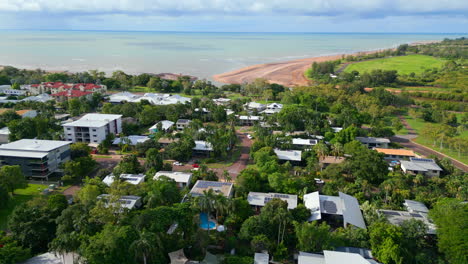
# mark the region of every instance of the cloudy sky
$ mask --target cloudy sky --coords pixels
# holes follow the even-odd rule
[[[84,30],[130,30],[153,31],[199,31],[240,32],[403,32],[466,33],[468,28],[468,0],[0,0],[0,29],[61,29]]]

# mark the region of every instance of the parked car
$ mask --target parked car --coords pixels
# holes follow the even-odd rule
[[[318,178],[314,178],[314,179],[317,185],[318,184],[324,184],[324,181]]]
[[[194,168],[199,168],[200,167],[199,164],[195,163],[191,166]]]
[[[174,163],[173,161],[173,166],[183,166],[183,163],[176,161]]]

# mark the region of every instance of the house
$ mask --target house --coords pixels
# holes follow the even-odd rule
[[[178,119],[176,123],[176,126],[177,130],[183,130],[188,127],[191,122],[191,120],[185,119]]]
[[[112,199],[111,195],[107,194],[102,194],[97,197],[98,200],[101,200],[105,203],[105,207],[108,207],[110,205],[114,205],[118,206],[122,209],[126,209],[131,210],[136,208],[140,208],[142,205],[142,200],[140,196],[129,195],[123,196],[118,197],[115,202],[111,202],[108,200]]]
[[[231,101],[231,99],[225,98],[219,98],[217,99],[212,99],[215,104],[219,106],[224,106],[228,105]]]
[[[339,164],[345,161],[345,159],[344,157],[326,156],[319,159],[319,163],[323,169],[324,168],[325,168],[332,164]]]
[[[191,101],[191,98],[183,97],[179,95],[163,94],[151,93],[146,93],[142,95],[133,94],[128,92],[122,92],[118,93],[109,96],[109,102],[114,104],[127,103],[125,102],[139,103],[142,101],[146,101],[153,105],[168,105],[181,103],[184,104]]]
[[[41,94],[34,96],[27,97],[21,100],[22,101],[27,101],[40,102],[44,103],[48,101],[50,101],[54,99],[53,97],[46,93],[42,93],[44,94]]]
[[[415,157],[415,153],[411,150],[399,149],[394,149],[378,148],[374,148],[377,152],[385,154],[384,155],[384,159],[391,161],[396,160],[407,160],[412,157]]]
[[[144,182],[146,175],[142,174],[121,174],[119,177],[120,180],[127,182],[134,185],[138,185]],[[110,174],[103,179],[103,183],[104,183],[109,186],[114,182],[115,178],[116,177],[112,174]]]
[[[161,137],[161,138],[158,139],[158,142],[163,148],[167,146],[172,143],[177,142],[180,140],[177,138],[173,138],[175,139]]]
[[[79,255],[75,253],[64,253],[52,252],[49,252],[38,255],[37,255],[23,262],[20,263],[23,264],[83,264],[83,262],[79,260]]]
[[[108,101],[113,104],[119,104],[129,102],[133,102],[133,100],[137,99],[142,96],[140,96],[126,91],[122,92],[121,92],[110,95]]]
[[[9,138],[10,132],[8,127],[5,127],[0,129],[0,144],[8,143],[9,142]]]
[[[195,140],[195,146],[193,149],[193,155],[209,155],[213,150],[213,148],[210,142],[205,141]]]
[[[254,264],[269,264],[269,254],[267,253],[255,253],[254,256]]]
[[[45,93],[49,93],[54,94],[61,93],[65,91],[77,91],[94,93],[98,93],[105,94],[108,88],[104,85],[100,85],[89,83],[77,83],[77,84],[57,82],[44,82],[40,84],[33,84],[29,85],[29,91],[32,95],[36,95]]]
[[[311,215],[308,221],[313,221],[322,219],[326,216],[339,216],[343,218],[343,223],[345,227],[349,224],[361,228],[366,228],[363,216],[359,206],[359,203],[355,197],[339,192],[339,196],[319,195],[319,191],[315,192],[304,195],[304,203],[306,207],[311,210]]]
[[[287,161],[289,161],[291,163],[297,164],[301,162],[302,158],[302,151],[298,150],[284,150],[274,149],[274,151],[278,158],[278,160],[286,162]]]
[[[123,144],[127,143],[130,145],[135,146],[139,143],[143,143],[151,139],[147,136],[135,135],[130,135],[130,136],[119,138],[115,138],[113,142],[111,143],[114,145],[118,145],[122,143]]]
[[[251,111],[255,111],[260,112],[266,109],[266,105],[264,104],[259,103],[255,102],[251,102],[244,104],[244,108],[247,110]]]
[[[297,206],[297,199],[298,199],[297,195],[286,194],[272,193],[250,192],[249,191],[248,197],[247,199],[250,205],[255,207],[257,210],[264,206],[271,200],[275,198],[277,198],[287,202],[288,204],[288,209],[295,209]]]
[[[67,120],[72,116],[69,114],[55,114],[54,117],[54,119],[58,120],[56,121],[60,121],[62,122]]]
[[[164,120],[160,121],[151,127],[149,129],[149,133],[154,133],[158,132],[158,127],[161,127],[161,130],[165,132],[167,132],[171,131],[175,123],[171,121],[167,120]]]
[[[59,170],[60,165],[70,159],[70,146],[71,142],[62,141],[27,139],[23,139],[6,144],[0,145],[0,165],[19,165],[26,177],[38,178],[47,180],[50,175]]]
[[[238,116],[239,125],[242,126],[252,126],[259,122],[259,121],[263,120],[263,117],[261,116],[248,116],[240,115],[242,116]]]
[[[122,120],[121,122],[122,115],[104,114],[90,113],[92,114],[87,114],[78,120],[68,123],[62,125],[64,128],[65,140],[73,142],[100,143],[104,140],[108,134],[112,134],[116,135],[122,132]]]
[[[155,174],[155,175],[153,179],[155,180],[162,176],[165,176],[169,178],[174,180],[177,184],[179,188],[184,188],[188,186],[190,184],[191,180],[193,174],[191,173],[182,172],[166,171],[160,171]]]
[[[428,216],[429,210],[424,204],[418,201],[409,200],[405,200],[403,204],[407,211],[387,210],[381,209],[377,211],[384,216],[391,224],[396,225],[401,225],[405,221],[412,219],[419,220],[423,222],[426,225],[428,234],[436,234],[436,226],[432,222]]]
[[[371,258],[373,257],[367,258],[357,253],[324,250],[322,254],[311,253],[303,252],[299,252],[298,259],[298,264],[379,264]]]
[[[266,109],[261,112],[262,114],[271,115],[277,113],[278,113],[282,110],[283,106],[283,104],[275,103],[271,103],[266,106]]]
[[[26,94],[27,92],[26,90],[18,89],[12,89],[10,85],[0,85],[0,93],[3,94],[10,96],[22,96]]]
[[[76,90],[65,90],[67,91],[63,91],[51,94],[51,96],[55,98],[58,102],[62,102],[66,101],[70,99],[79,98],[85,98],[89,101],[92,97],[93,92],[84,91]]]
[[[30,117],[28,118],[33,118],[37,116],[37,112],[38,111],[29,109],[25,109],[23,110],[16,110],[15,112],[23,118]],[[14,111],[13,109],[3,108],[1,108],[0,111],[0,115],[3,114],[8,111]]]
[[[404,160],[400,160],[400,165],[403,172],[413,174],[421,174],[425,176],[433,177],[436,176],[438,177],[443,170],[440,166],[438,166],[436,162],[432,159],[427,159],[410,157],[409,161]]]
[[[356,140],[360,141],[361,143],[365,145],[369,148],[388,148],[388,144],[390,143],[390,140],[385,138],[366,137],[356,137]]]
[[[221,194],[226,197],[231,197],[233,194],[233,183],[228,182],[206,181],[202,180],[198,180],[192,188],[190,192],[191,196],[202,196],[204,191],[212,190],[217,194]]]
[[[293,137],[292,142],[293,147],[298,149],[305,150],[309,150],[318,143],[318,140],[316,139],[306,139],[298,138],[294,138]]]

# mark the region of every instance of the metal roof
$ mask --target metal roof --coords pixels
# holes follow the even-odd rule
[[[344,205],[343,208],[343,213],[344,223],[348,223],[361,228],[366,228],[365,222],[362,213],[360,209],[358,200],[355,197],[339,192],[339,196],[342,200]]]
[[[298,260],[298,264],[325,264],[325,259],[324,255],[319,254],[315,254],[304,252],[299,252]]]
[[[265,253],[255,253],[254,258],[254,264],[268,264],[269,262],[269,254]]]
[[[279,160],[296,161],[300,161],[302,160],[301,155],[302,155],[302,151],[296,150],[283,150],[275,149],[274,151],[276,155],[277,155]]]
[[[200,151],[213,151],[213,148],[210,142],[204,141],[200,141],[196,140],[195,143],[195,148],[194,146],[193,150]]]
[[[292,140],[292,144],[295,145],[299,145],[312,146],[317,144],[318,142],[318,140],[316,139],[307,139],[297,138],[293,138]]]
[[[141,174],[121,174],[119,177],[120,179],[125,181],[131,184],[137,185],[143,182],[146,176],[147,175]],[[112,174],[110,174],[103,179],[103,183],[104,183],[109,186],[114,182],[115,178],[116,177]]]
[[[193,174],[191,173],[182,172],[166,171],[158,171],[153,178],[155,180],[162,176],[165,176],[173,180],[178,183],[189,183],[191,178]]]
[[[122,117],[122,115],[107,114],[89,113],[91,114],[87,114],[78,120],[70,123],[63,124],[64,127],[72,127],[70,126],[77,127],[101,127],[106,125],[112,121],[113,121]]]
[[[248,201],[250,205],[260,206],[264,206],[271,200],[275,198],[277,198],[287,202],[288,204],[288,209],[293,209],[297,207],[297,195],[274,193],[249,192],[248,197]]]
[[[412,200],[405,200],[404,204],[408,211],[412,212],[416,212],[429,213],[429,210],[425,204],[421,202]]]
[[[120,138],[115,138],[112,144],[115,145],[116,145],[120,144],[122,140],[126,138],[127,139],[130,141],[130,145],[137,145],[138,143],[142,143],[147,141],[151,139],[147,136],[133,135],[129,135],[131,136]]]
[[[225,182],[210,181],[198,180],[193,187],[190,192],[193,196],[198,196],[203,195],[203,191],[207,191],[207,190],[211,189],[216,193],[220,193],[227,197],[231,195],[232,190],[233,186],[233,183]]]
[[[48,152],[66,145],[70,145],[72,142],[64,141],[47,140],[29,139],[23,139],[6,144],[1,145],[0,150],[20,151],[31,152]]]
[[[342,264],[346,263],[347,264],[369,264],[369,261],[364,258],[360,255],[359,254],[343,252],[333,251],[324,250],[325,264]]]
[[[367,137],[356,137],[356,140],[361,141],[359,142],[367,144],[370,143],[390,143],[390,140],[386,138]]]
[[[400,162],[401,166],[404,171],[408,170],[413,171],[417,171],[426,172],[432,170],[438,171],[442,171],[442,169],[433,161],[435,160],[427,159],[418,159],[410,158],[410,161],[400,160]]]

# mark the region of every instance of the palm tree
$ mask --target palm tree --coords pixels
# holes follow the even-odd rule
[[[218,220],[218,217],[221,215],[225,215],[229,209],[228,198],[222,195],[216,195],[214,198],[213,203],[213,207],[216,213],[216,220]]]
[[[328,148],[326,144],[322,142],[319,142],[318,144],[314,146],[314,150],[319,159],[321,159],[325,157],[328,153]]]
[[[344,151],[343,146],[341,143],[337,142],[332,145],[332,153],[335,158],[338,157],[342,156]]]
[[[137,240],[133,241],[134,242],[130,245],[130,249],[134,251],[136,259],[137,258],[141,256],[143,260],[143,263],[146,264],[147,262],[147,258],[153,254],[156,250],[157,249],[162,249],[162,245],[161,238],[157,235],[154,233],[148,232],[144,230],[138,234],[139,236]]]
[[[226,182],[230,182],[232,181],[232,177],[231,177],[229,172],[226,170],[224,170],[223,173],[223,177]]]

